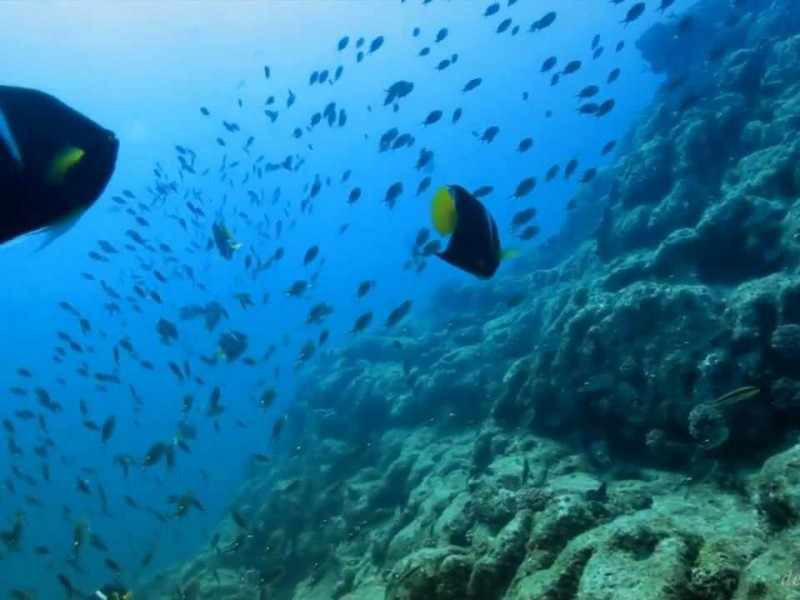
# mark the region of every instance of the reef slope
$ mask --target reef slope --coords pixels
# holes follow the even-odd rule
[[[794,444],[800,416],[800,164],[800,5],[791,0],[757,2],[735,23],[720,22],[727,0],[702,2],[694,15],[697,40],[679,45],[668,26],[655,27],[640,40],[639,50],[667,79],[655,103],[631,133],[618,159],[580,198],[563,235],[491,283],[443,289],[433,301],[434,309],[394,335],[376,334],[319,363],[299,393],[293,411],[306,422],[304,438],[280,482],[265,474],[248,483],[237,502],[251,525],[245,537],[231,520],[220,524],[220,545],[143,586],[142,594],[154,596],[192,584],[203,599],[249,599],[266,585],[270,597],[297,600],[438,600],[800,598],[800,446]],[[719,397],[745,385],[759,389],[720,403]],[[581,236],[599,214],[603,217],[588,240]]]

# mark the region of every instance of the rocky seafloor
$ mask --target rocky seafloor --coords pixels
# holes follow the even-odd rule
[[[490,283],[443,289],[434,301],[437,311],[418,316],[401,336],[374,335],[320,364],[300,392],[293,411],[306,422],[302,451],[288,463],[285,479],[255,478],[246,484],[237,503],[250,526],[245,534],[231,519],[219,524],[222,551],[208,549],[187,563],[155,576],[138,594],[161,599],[179,588],[196,599],[247,600],[258,597],[298,600],[769,599],[800,598],[800,306],[800,52],[800,4],[795,0],[753,1],[737,20],[723,22],[729,1],[709,0],[695,10],[695,41],[676,39],[670,25],[657,25],[639,41],[639,49],[666,81],[654,104],[630,134],[617,161],[581,197],[562,235]],[[727,392],[748,386],[747,391],[721,401]],[[354,423],[361,424],[360,441],[354,441]]]

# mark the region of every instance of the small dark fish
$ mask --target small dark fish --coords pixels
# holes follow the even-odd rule
[[[610,113],[614,109],[615,105],[615,101],[612,97],[603,101],[598,107],[595,117],[599,118],[604,116]]]
[[[422,123],[422,125],[426,126],[434,124],[438,122],[441,118],[443,114],[441,110],[435,110],[431,111]]]
[[[389,207],[391,210],[395,205],[396,201],[403,192],[403,183],[398,181],[390,185],[386,192],[383,200]]]
[[[564,179],[569,179],[574,173],[577,168],[578,164],[578,160],[574,158],[567,163],[564,172]]]
[[[392,327],[398,323],[409,314],[412,304],[412,300],[405,300],[397,307],[392,310],[388,316],[386,322],[386,327]]]
[[[617,144],[617,140],[610,140],[610,141],[606,143],[603,147],[601,151],[601,155],[606,155],[613,151]]]
[[[553,69],[557,63],[557,59],[555,56],[551,56],[544,60],[540,68],[540,73],[546,73]]]
[[[517,199],[525,197],[533,191],[537,185],[537,181],[535,177],[528,177],[520,181],[516,189],[512,195],[512,198]]]
[[[532,239],[537,236],[540,230],[539,225],[530,225],[520,232],[518,237],[522,240],[526,241]]]
[[[272,428],[272,439],[278,439],[283,431],[285,424],[286,418],[282,416],[275,421]]]
[[[526,224],[530,221],[536,216],[537,212],[536,208],[531,207],[531,208],[521,210],[515,214],[512,218],[511,226],[513,230]]]
[[[480,86],[482,82],[482,78],[474,78],[467,82],[461,91],[465,93],[473,90]]]
[[[57,579],[59,583],[63,588],[68,598],[73,598],[76,594],[76,589],[66,575],[62,573],[57,573]]]
[[[531,25],[530,30],[532,32],[541,31],[551,26],[555,21],[557,17],[556,12],[552,11],[547,13],[540,19],[536,21]]]
[[[674,4],[675,0],[661,0],[660,4],[657,10],[660,14],[664,12],[670,7]]]
[[[317,257],[319,253],[319,249],[318,245],[312,245],[306,252],[304,256],[303,263],[304,266],[308,266]]]
[[[233,520],[240,529],[246,530],[248,527],[247,521],[244,518],[236,509],[232,508],[230,510],[230,514]]]
[[[367,295],[372,288],[373,288],[375,284],[375,280],[363,280],[359,285],[356,292],[356,297],[360,299]]]
[[[374,53],[383,46],[384,42],[384,36],[378,36],[370,42],[369,51],[370,53]]]
[[[358,317],[350,331],[350,335],[355,335],[363,331],[371,323],[373,316],[373,312],[369,311],[364,313]]]
[[[583,184],[591,182],[595,178],[597,171],[594,167],[586,170],[581,178],[580,183],[584,183]]]
[[[626,25],[633,22],[639,18],[644,12],[646,7],[644,2],[639,2],[630,7],[624,19],[619,23]]]
[[[361,189],[357,187],[352,189],[348,197],[348,204],[353,204],[359,200],[361,196]]]
[[[115,429],[116,423],[116,418],[112,415],[107,418],[103,424],[101,431],[101,440],[103,444],[109,441],[113,434]]]
[[[506,18],[499,24],[495,32],[499,34],[503,33],[508,30],[512,23],[513,22],[511,18]]]
[[[304,280],[296,280],[285,292],[287,296],[296,297],[302,296],[307,290],[309,286],[308,282]]]
[[[494,15],[498,13],[500,9],[500,4],[497,2],[495,2],[486,7],[483,16],[485,17],[489,17]]]
[[[425,176],[420,182],[417,187],[416,193],[418,196],[428,189],[433,179],[429,176]]]
[[[493,142],[499,132],[499,126],[490,126],[479,136],[477,136],[477,132],[475,135],[483,142],[485,142],[488,144]]]
[[[567,63],[567,64],[561,73],[563,75],[570,75],[575,73],[580,70],[582,64],[580,60],[574,60]]]

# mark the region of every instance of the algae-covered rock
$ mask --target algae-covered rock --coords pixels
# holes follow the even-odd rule
[[[510,583],[526,553],[525,545],[529,535],[532,518],[532,512],[524,510],[518,513],[513,520],[503,528],[492,542],[492,549],[475,563],[469,581],[467,590],[471,597],[489,600],[500,598],[505,587]]]
[[[752,559],[763,551],[766,542],[751,512],[734,498],[717,499],[712,490],[697,490],[710,505],[690,496],[666,495],[661,502],[591,528],[571,538],[555,559],[548,563],[536,562],[533,552],[522,566],[520,576],[513,585],[509,598],[570,598],[581,600],[604,598],[654,598],[658,599],[693,598],[728,598],[736,590],[742,573]]]
[[[761,470],[750,482],[750,490],[754,505],[767,526],[773,530],[780,531],[800,523],[800,445],[795,445],[787,450],[770,458],[764,464]]]

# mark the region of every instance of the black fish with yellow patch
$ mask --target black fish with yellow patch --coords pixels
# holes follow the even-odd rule
[[[439,188],[434,197],[431,209],[431,214],[434,227],[443,236],[451,235],[448,244],[444,251],[434,253],[442,260],[481,279],[489,279],[494,275],[502,260],[514,256],[516,251],[502,251],[500,244],[498,228],[494,219],[483,204],[474,196],[458,185],[450,185]]]
[[[0,86],[0,244],[22,235],[46,228],[65,230],[99,198],[112,176],[116,162],[119,144],[115,135],[52,96],[37,90],[10,86]]]
[[[241,243],[236,240],[234,236],[219,219],[212,224],[212,235],[213,243],[216,247],[220,255],[228,261],[233,257],[235,251],[241,248]]]

